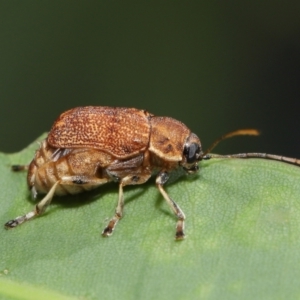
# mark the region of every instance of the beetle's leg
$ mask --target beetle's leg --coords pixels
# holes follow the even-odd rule
[[[180,240],[184,238],[185,234],[184,233],[184,224],[185,216],[183,212],[180,207],[176,204],[174,200],[171,199],[164,189],[163,186],[167,181],[169,178],[168,172],[162,171],[157,175],[156,182],[157,187],[169,206],[175,214],[177,216],[178,220],[176,226],[176,233],[175,238],[176,240]]]
[[[110,180],[107,178],[100,178],[93,176],[77,175],[73,175],[75,176],[62,176],[64,177],[60,180],[60,184],[63,185],[78,185],[99,186],[104,184],[108,182]]]
[[[116,208],[114,217],[110,220],[108,224],[105,228],[102,233],[102,236],[106,237],[111,235],[115,227],[118,222],[122,217],[123,213],[124,202],[123,187],[127,185],[131,185],[142,184],[146,182],[151,176],[151,170],[147,168],[141,167],[142,168],[138,168],[131,174],[122,178],[122,179],[119,185],[119,194],[118,203]]]
[[[12,171],[16,172],[21,171],[28,170],[29,166],[30,165],[12,165],[11,168]]]
[[[61,190],[59,189],[56,191],[57,195],[61,195],[61,192],[66,193],[66,191],[70,194],[76,194],[84,191],[88,191],[104,184],[108,182],[110,180],[107,178],[99,178],[94,176],[80,175],[74,175],[72,176],[63,176],[60,181],[60,186]]]
[[[102,236],[106,237],[111,235],[116,225],[121,218],[123,214],[124,201],[123,188],[123,182],[120,182],[119,187],[119,192],[118,203],[116,208],[114,217],[110,220],[108,224],[105,228],[102,233]]]
[[[5,223],[5,228],[10,229],[8,228],[13,228],[29,220],[38,215],[40,215],[45,211],[46,207],[50,204],[54,194],[57,186],[60,182],[61,181],[57,181],[51,188],[44,198],[36,205],[34,210],[22,216],[18,216],[18,217]]]

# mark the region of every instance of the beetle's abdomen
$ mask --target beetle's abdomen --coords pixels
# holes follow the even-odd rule
[[[45,139],[38,150],[37,150],[34,158],[30,164],[27,179],[29,188],[31,189],[34,195],[37,193],[46,194],[57,181],[63,182],[56,187],[55,194],[57,195],[76,194],[97,187],[97,186],[89,184],[77,184],[74,182],[74,178],[107,178],[106,183],[112,179],[104,172],[105,167],[111,163],[114,158],[110,155],[94,149],[58,149],[51,147]]]

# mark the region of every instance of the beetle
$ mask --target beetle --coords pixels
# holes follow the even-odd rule
[[[184,227],[185,215],[182,210],[166,192],[164,186],[170,178],[170,174],[175,171],[190,174],[198,172],[199,168],[198,164],[201,160],[215,158],[248,158],[252,157],[272,159],[300,165],[300,160],[281,156],[262,153],[245,153],[229,155],[217,155],[209,154],[216,145],[224,139],[238,135],[259,135],[258,131],[254,129],[244,129],[231,132],[219,138],[203,153],[199,137],[181,122],[172,118],[155,116],[147,111],[134,108],[88,106],[74,108],[62,113],[54,123],[46,139],[42,141],[31,162],[28,166],[12,165],[13,171],[28,170],[27,179],[28,186],[34,199],[39,194],[47,194],[36,205],[34,209],[28,213],[5,223],[5,228],[13,228],[43,213],[55,195],[77,194],[97,187],[112,181],[119,183],[119,194],[115,214],[109,221],[101,234],[105,237],[110,236],[118,222],[122,217],[124,204],[123,188],[128,185],[144,184],[152,175],[156,175],[156,185],[159,191],[177,218],[175,239],[180,240],[184,238]]]

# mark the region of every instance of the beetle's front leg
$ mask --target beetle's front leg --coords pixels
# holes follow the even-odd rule
[[[176,226],[176,230],[175,239],[177,240],[181,240],[185,237],[184,230],[184,224],[185,216],[183,212],[179,206],[177,205],[175,201],[171,199],[164,189],[163,186],[168,180],[169,179],[169,175],[166,171],[162,171],[157,175],[156,182],[157,187],[169,206],[175,214],[177,216],[178,220]]]

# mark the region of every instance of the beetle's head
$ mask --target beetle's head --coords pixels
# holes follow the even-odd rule
[[[181,164],[184,169],[189,173],[194,173],[198,171],[198,162],[202,160],[207,160],[213,158],[244,158],[253,157],[266,158],[278,160],[284,160],[280,157],[275,158],[273,154],[272,158],[269,154],[253,153],[246,153],[227,155],[221,155],[209,154],[214,147],[221,141],[225,139],[239,135],[259,135],[259,131],[255,129],[240,129],[226,134],[217,139],[204,153],[202,150],[201,143],[198,137],[193,133],[190,134],[185,143],[184,146]],[[285,162],[286,161],[296,164],[300,164],[300,162],[291,162],[291,159],[287,160],[285,157]]]
[[[193,173],[197,172],[199,168],[198,165],[198,161],[202,159],[203,154],[200,140],[199,139],[194,133],[191,133],[187,139],[184,146],[181,164],[183,168],[188,172],[186,173]]]

